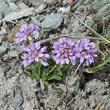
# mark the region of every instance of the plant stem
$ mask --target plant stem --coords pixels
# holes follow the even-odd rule
[[[38,76],[40,80],[41,74],[41,65],[39,63],[38,68]]]
[[[100,68],[107,64],[109,61],[110,63],[110,55],[103,63],[91,68],[88,68],[89,71],[92,71]]]
[[[70,64],[66,65],[64,69],[61,71],[63,72],[68,68],[71,66],[71,62]]]
[[[50,74],[56,67],[56,63],[51,70],[50,70],[48,74]]]
[[[76,69],[73,76],[75,76],[75,75],[80,67],[82,63],[80,63]]]

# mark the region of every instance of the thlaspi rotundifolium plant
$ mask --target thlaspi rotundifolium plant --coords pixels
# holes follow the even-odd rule
[[[33,24],[28,24],[30,25],[25,24],[21,26],[20,32],[16,33],[15,37],[15,41],[17,44],[21,44],[21,48],[23,51],[22,57],[23,61],[22,63],[26,69],[26,70],[30,71],[31,74],[28,74],[29,77],[34,78],[40,83],[41,79],[44,84],[46,90],[48,90],[49,82],[51,80],[61,80],[62,74],[65,70],[73,65],[75,65],[78,59],[80,59],[80,63],[83,63],[85,60],[87,66],[94,62],[94,57],[97,57],[96,52],[95,45],[96,44],[92,42],[91,43],[89,39],[83,39],[79,40],[75,43],[70,40],[66,40],[65,38],[61,38],[58,42],[54,42],[53,47],[52,45],[52,50],[50,54],[47,53],[47,46],[41,47],[39,40],[38,42],[33,42],[33,37],[36,33],[38,30],[38,26],[36,26]],[[63,68],[59,68],[61,64]]]

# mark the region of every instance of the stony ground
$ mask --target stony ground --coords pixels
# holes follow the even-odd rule
[[[102,18],[105,17],[107,26],[106,29],[106,34],[110,35],[110,0],[74,0],[73,5],[69,6],[65,0],[57,0],[60,2],[56,4],[56,0],[0,0],[0,59],[0,110],[110,110],[110,73],[109,64],[101,70],[100,70],[95,73],[88,73],[84,71],[85,64],[82,65],[75,76],[73,76],[75,69],[68,70],[64,74],[62,82],[55,82],[51,83],[48,92],[43,91],[42,89],[36,81],[26,76],[26,72],[22,65],[20,56],[22,52],[19,45],[16,45],[14,41],[14,35],[19,29],[22,24],[27,23],[27,24],[31,23],[35,24],[39,26],[39,33],[37,33],[35,37],[36,41],[48,38],[52,38],[58,35],[69,35],[73,37],[78,36],[92,37],[96,38],[96,36],[88,29],[77,20],[73,15],[73,13],[77,15],[83,22],[96,31],[101,34],[102,28]],[[76,38],[71,40],[76,41]],[[94,40],[95,43],[99,41]],[[96,60],[96,64],[98,64],[97,59]]]

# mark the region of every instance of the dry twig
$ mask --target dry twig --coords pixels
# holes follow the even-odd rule
[[[58,38],[67,37],[73,39],[79,39],[84,38],[96,40],[103,40],[99,38],[87,37],[81,36],[77,36],[73,37],[69,35],[58,35],[58,36],[50,38],[44,39],[45,40],[40,40],[41,44],[52,41],[53,40],[60,39]]]
[[[72,14],[73,16],[84,25],[91,31],[96,35],[101,38],[101,39],[106,41],[106,42],[110,43],[110,41],[105,38],[101,35],[95,31],[90,27],[87,25],[82,21],[73,13]]]
[[[76,69],[73,75],[74,77],[80,67],[82,63],[80,63]]]

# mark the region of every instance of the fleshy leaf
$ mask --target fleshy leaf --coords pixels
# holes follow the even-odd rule
[[[56,74],[52,75],[49,79],[48,77],[48,80],[63,80],[60,78],[62,77]]]

